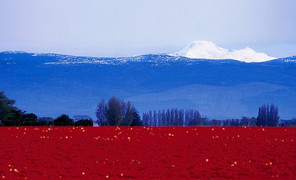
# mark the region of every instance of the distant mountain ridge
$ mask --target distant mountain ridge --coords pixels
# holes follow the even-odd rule
[[[268,103],[273,103],[279,106],[281,118],[287,118],[296,117],[296,56],[281,58],[264,62],[249,63],[228,59],[223,60],[193,59],[180,56],[175,56],[163,54],[151,54],[131,57],[105,58],[74,56],[55,54],[40,54],[20,52],[1,52],[0,57],[0,91],[5,91],[8,97],[16,99],[19,107],[29,112],[33,112],[40,116],[50,116],[55,117],[63,113],[71,115],[88,115],[94,118],[95,105],[102,98],[108,98],[112,96],[116,96],[132,101],[141,113],[146,111],[170,108],[194,108],[200,110],[202,116],[221,119],[230,118],[239,118],[243,116],[255,116],[260,105]]]
[[[21,51],[5,51],[0,54],[25,54],[33,56],[42,57],[53,57],[51,62],[45,62],[45,64],[85,64],[89,63],[98,64],[118,64],[132,62],[146,62],[165,63],[169,61],[182,61],[192,63],[192,62],[205,61],[211,60],[219,62],[234,61],[245,62],[235,59],[216,59],[194,58],[189,58],[184,56],[180,56],[176,54],[150,54],[142,55],[127,57],[115,57],[117,58],[109,57],[96,57],[80,56],[66,55],[51,53],[29,53]],[[253,63],[262,63],[270,61],[273,62],[277,61],[278,62],[295,62],[296,56],[292,56],[288,57],[280,58],[275,58],[267,61],[255,62],[250,62]]]

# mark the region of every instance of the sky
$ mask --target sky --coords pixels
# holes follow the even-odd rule
[[[296,21],[295,0],[0,0],[0,51],[21,51],[41,53],[56,53],[76,55],[113,57],[118,56],[129,56],[152,53],[173,53],[180,50],[195,40],[202,40],[211,41],[219,46],[230,49],[240,49],[246,47],[250,47],[260,52],[264,52],[273,57],[283,57],[296,55]]]

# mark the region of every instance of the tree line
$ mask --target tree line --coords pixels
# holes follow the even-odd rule
[[[253,117],[243,117],[240,119],[228,119],[224,120],[210,119],[201,116],[198,110],[190,109],[187,110],[174,108],[163,110],[151,110],[143,114],[141,118],[135,106],[129,101],[125,102],[125,101],[116,97],[111,97],[108,101],[102,100],[98,103],[95,113],[97,119],[96,123],[100,126],[296,126],[296,118],[279,122],[278,107],[272,104],[270,105],[262,105],[258,110],[258,114],[257,118]],[[37,118],[37,115],[23,111],[14,106],[15,101],[6,97],[3,92],[0,92],[0,125],[5,126],[81,126],[93,126],[93,120],[88,116],[79,115],[74,117],[74,121],[68,115],[64,114],[56,118],[46,117]]]
[[[5,126],[45,126],[49,125],[50,126],[93,126],[93,122],[90,118],[86,119],[80,119],[74,122],[69,116],[64,114],[54,119],[50,117],[43,117],[39,118],[33,113],[28,113],[19,109],[15,106],[14,107],[15,102],[16,101],[8,98],[7,98],[3,92],[0,92],[0,125]]]
[[[97,121],[100,126],[142,126],[140,125],[149,126],[279,126],[278,108],[272,104],[273,105],[263,105],[259,107],[258,114],[257,118],[253,117],[252,118],[244,117],[240,119],[234,119],[218,120],[214,119],[210,120],[207,118],[201,116],[198,110],[190,109],[186,110],[174,108],[165,110],[151,111],[144,113],[141,119],[135,107],[129,101],[125,102],[122,100],[115,97],[111,97],[106,103],[105,99],[98,103],[96,110]]]
[[[259,108],[259,113],[257,118],[253,117],[252,118],[244,117],[240,119],[229,119],[223,120],[211,119],[211,120],[205,117],[201,117],[199,112],[196,110],[185,110],[171,109],[155,111],[151,111],[143,114],[143,124],[147,126],[279,126],[279,118],[276,111],[272,111],[277,108],[273,105],[271,105],[271,111],[264,108],[269,106],[264,105]],[[262,111],[263,108],[266,111]]]
[[[143,113],[143,124],[146,126],[182,126],[201,125],[205,125],[204,122],[205,118],[201,118],[201,116],[198,110],[188,109],[190,110],[179,110],[175,108],[174,109],[160,110],[149,111],[148,113]]]

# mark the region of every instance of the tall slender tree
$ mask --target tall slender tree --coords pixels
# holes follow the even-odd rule
[[[273,105],[263,105],[260,107],[259,107],[257,119],[257,125],[260,126],[278,126],[279,120],[278,111],[278,107],[277,107],[272,104]]]

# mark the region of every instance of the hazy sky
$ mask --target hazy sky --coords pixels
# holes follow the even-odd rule
[[[272,56],[278,57],[296,55],[296,0],[291,0],[0,0],[0,51],[9,50],[19,50],[31,52],[50,52],[67,54],[97,56],[125,56],[149,53],[172,53],[181,49],[195,40],[205,40],[212,41],[218,45],[227,48],[242,48],[248,46],[256,50],[265,52]]]

